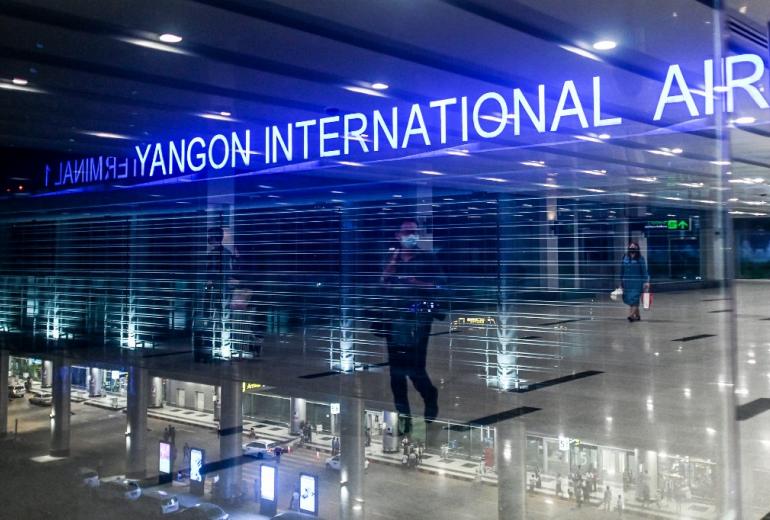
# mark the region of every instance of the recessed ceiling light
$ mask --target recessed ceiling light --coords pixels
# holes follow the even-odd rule
[[[377,97],[387,97],[382,92],[369,88],[362,87],[356,86],[343,86],[343,89],[353,92]]]
[[[226,112],[222,113],[204,113],[198,114],[200,117],[212,120],[230,122],[236,121],[228,115],[223,115],[228,113]]]
[[[342,165],[347,166],[359,167],[364,166],[362,163],[350,161],[338,161],[338,164]]]
[[[495,177],[479,177],[480,180],[482,180],[499,183],[503,183],[508,182],[504,179],[503,179]]]
[[[385,90],[389,88],[389,85],[385,83],[381,82],[375,82],[370,85],[371,89],[378,90]]]
[[[164,33],[159,36],[159,40],[165,43],[178,43],[182,41],[183,39],[182,37],[174,34],[168,33]]]
[[[219,114],[220,115],[224,117],[229,117],[231,116],[231,112],[227,111],[220,111]]]
[[[671,149],[671,152],[675,154],[679,154],[683,153],[683,149],[681,148],[675,148]]]
[[[592,46],[596,50],[604,51],[609,50],[616,48],[617,44],[614,40],[601,40],[600,41],[594,42]]]
[[[558,46],[567,51],[589,59],[597,61],[601,61],[601,58],[594,54],[588,51],[581,48],[569,45],[560,45]]]
[[[110,139],[130,139],[132,138],[126,135],[108,132],[94,131],[83,131],[82,134],[89,135],[95,137]]]
[[[611,138],[611,135],[606,133],[603,133],[598,135],[598,137],[601,139],[606,140]]]
[[[16,85],[24,86],[28,84],[28,80],[27,80],[23,78],[14,77],[12,80],[12,83]]]
[[[756,118],[751,116],[742,116],[744,117],[740,117],[733,120],[732,123],[737,124],[752,124],[756,122]]]
[[[440,176],[444,175],[443,173],[435,171],[429,170],[422,170],[418,172],[425,175]]]
[[[715,161],[710,161],[710,163],[715,165],[722,166],[730,165],[731,163],[730,161],[726,161],[714,160]]]

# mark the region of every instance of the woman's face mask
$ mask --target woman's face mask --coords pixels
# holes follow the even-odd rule
[[[419,240],[419,235],[415,234],[410,234],[408,235],[402,236],[400,240],[403,247],[411,249],[417,247]]]

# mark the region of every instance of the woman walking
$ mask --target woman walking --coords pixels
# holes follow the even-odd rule
[[[650,280],[645,259],[641,254],[639,245],[635,242],[630,242],[627,249],[627,253],[623,258],[621,265],[621,286],[623,290],[623,300],[625,304],[629,306],[629,314],[627,318],[629,322],[638,321],[641,319],[639,312],[640,299],[643,292],[648,292],[650,288]]]

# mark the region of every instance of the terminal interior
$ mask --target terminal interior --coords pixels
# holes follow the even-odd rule
[[[570,518],[757,519],[770,515],[770,217],[768,30],[770,5],[762,0],[578,1],[561,0],[374,2],[151,0],[9,0],[0,4],[0,431],[1,517],[60,518],[287,518],[552,519]],[[641,264],[647,273],[627,274]]]

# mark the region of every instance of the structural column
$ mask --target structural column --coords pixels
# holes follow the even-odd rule
[[[49,388],[52,386],[53,378],[53,361],[44,360],[42,364],[41,375],[41,388]]]
[[[524,423],[513,419],[509,419],[498,424],[496,428],[495,453],[498,478],[498,520],[518,520],[526,518],[526,433]]]
[[[102,369],[91,367],[89,373],[90,374],[89,381],[89,396],[94,397],[101,396],[102,394],[103,373]]]
[[[146,476],[147,440],[147,413],[150,391],[150,379],[146,369],[138,367],[129,367],[127,379],[127,419],[126,442],[126,475],[133,478],[142,478]]]
[[[8,351],[0,351],[0,439],[7,435],[8,428],[7,424],[8,420],[8,404],[9,400],[8,389],[8,373],[10,366],[10,357]]]
[[[52,397],[53,403],[51,420],[51,438],[50,453],[52,456],[63,457],[69,456],[70,450],[70,405],[71,383],[71,367],[68,363],[58,359],[52,366]]]
[[[306,400],[301,398],[290,398],[290,418],[289,435],[297,435],[301,434],[301,424],[306,422],[307,413],[306,412]]]
[[[382,445],[384,453],[393,453],[398,452],[400,448],[399,425],[399,417],[397,412],[385,411],[383,415],[384,428],[383,431]]]
[[[340,404],[340,518],[344,520],[365,518],[364,506],[365,439],[364,426],[364,410],[363,403],[360,399],[344,398]]]
[[[242,467],[239,461],[241,453],[243,422],[242,405],[242,386],[240,382],[234,381],[226,381],[221,385],[220,432],[220,457],[225,469],[220,472],[222,498],[233,498],[241,495]]]
[[[162,408],[163,390],[163,383],[162,378],[158,377],[152,377],[151,388],[150,408]]]

